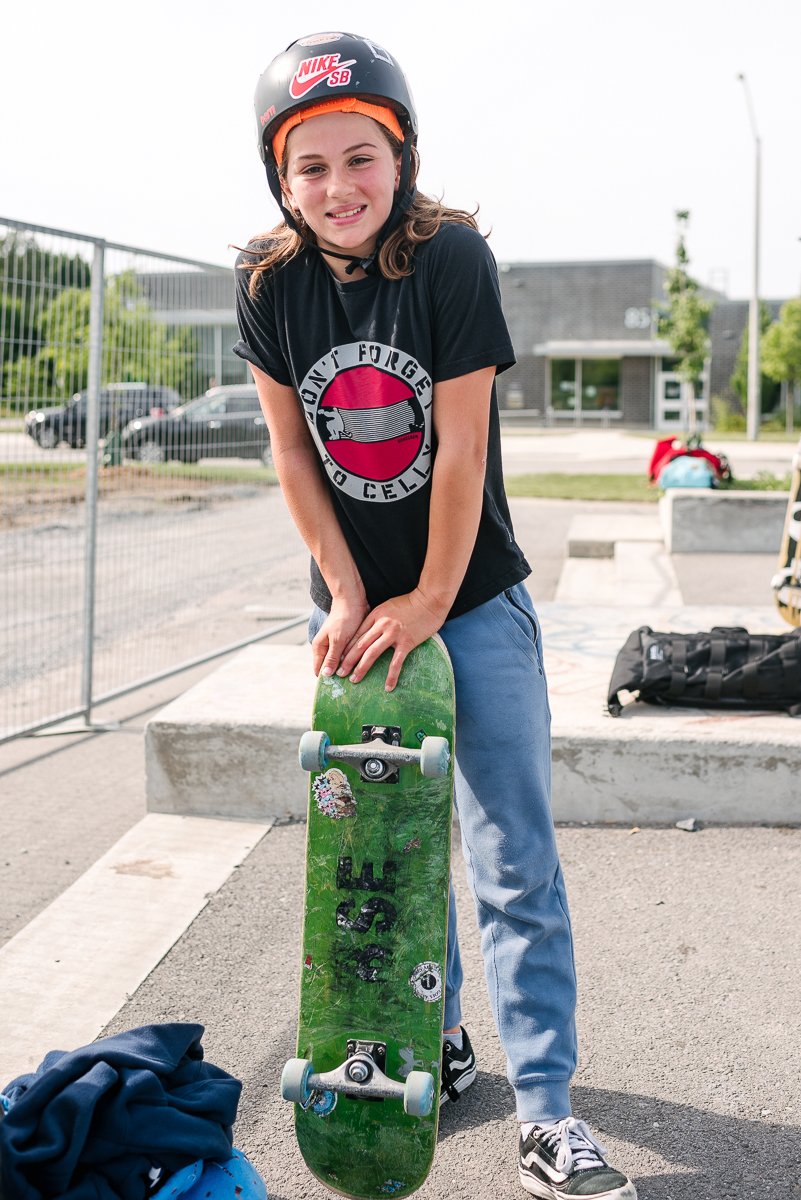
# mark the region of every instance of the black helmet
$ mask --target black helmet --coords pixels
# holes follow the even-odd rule
[[[385,238],[398,223],[414,198],[414,187],[410,185],[412,152],[417,140],[417,117],[410,89],[402,70],[388,52],[368,38],[344,32],[310,34],[292,43],[270,63],[259,79],[255,94],[255,106],[259,155],[265,165],[269,186],[286,222],[300,232],[292,213],[284,204],[272,140],[290,118],[301,110],[341,99],[352,99],[380,110],[390,109],[396,118],[402,142],[401,176],[395,203],[388,219],[378,236],[374,252],[368,259],[359,260],[343,254],[333,255],[351,261],[350,272],[358,265],[368,271],[373,270],[378,249]],[[389,125],[376,111],[375,118]]]
[[[392,108],[397,115],[405,138],[417,141],[417,119],[411,92],[403,72],[388,52],[367,38],[343,32],[311,34],[294,42],[271,62],[260,78],[255,92],[255,105],[259,154],[266,165],[273,163],[272,139],[282,124],[298,110],[340,97],[352,97]]]

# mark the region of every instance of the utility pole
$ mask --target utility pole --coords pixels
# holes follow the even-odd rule
[[[753,103],[745,74],[741,73],[736,77],[743,85],[748,113],[755,144],[755,182],[752,291],[749,306],[749,342],[747,388],[747,438],[754,441],[759,437],[761,422],[760,356],[759,286],[761,142],[758,131]]]

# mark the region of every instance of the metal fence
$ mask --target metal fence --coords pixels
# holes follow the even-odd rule
[[[0,674],[0,742],[78,716],[88,723],[94,706],[143,684],[288,626],[279,623],[236,641],[219,605],[216,620],[208,621],[203,602],[226,591],[259,561],[263,531],[251,511],[273,481],[267,433],[244,363],[230,352],[236,338],[232,269],[144,251],[95,238],[0,218],[0,562],[2,566]]]

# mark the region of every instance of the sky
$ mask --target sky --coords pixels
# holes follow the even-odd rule
[[[140,0],[113,5],[95,0],[12,2],[3,11],[0,81],[0,216],[101,237],[109,241],[220,264],[233,264],[234,246],[275,225],[278,215],[257,153],[253,96],[258,77],[275,54],[302,35],[336,28],[367,35],[393,52],[411,83],[420,122],[421,189],[453,206],[474,209],[499,262],[551,262],[653,258],[669,266],[675,259],[676,210],[690,210],[687,250],[694,277],[736,299],[750,296],[753,287],[755,143],[740,72],[747,78],[762,148],[760,295],[776,300],[801,291],[801,3],[797,0],[604,0],[464,0],[459,4],[431,0],[271,3],[252,0]]]

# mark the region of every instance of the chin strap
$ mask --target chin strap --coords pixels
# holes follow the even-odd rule
[[[370,255],[364,258],[330,250],[321,251],[316,241],[311,239],[300,226],[291,210],[285,206],[277,170],[271,162],[266,167],[269,187],[280,208],[285,221],[301,238],[310,247],[325,255],[349,262],[346,272],[349,276],[360,268],[368,275],[378,273],[377,261],[379,252],[386,239],[397,227],[414,200],[417,188],[409,187],[411,164],[412,143],[410,138],[406,138],[403,144],[398,188],[395,194],[395,200],[388,218],[377,237],[375,246]]]

